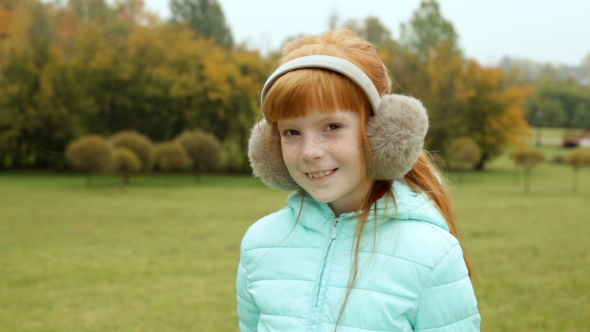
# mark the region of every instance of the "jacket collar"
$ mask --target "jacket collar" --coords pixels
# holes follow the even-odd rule
[[[368,221],[362,233],[372,232],[375,227],[387,222],[392,222],[398,220],[408,220],[425,221],[448,231],[450,231],[444,219],[432,201],[424,193],[420,194],[415,192],[402,180],[397,180],[393,182],[394,201],[387,195],[377,200],[369,214]],[[327,203],[318,202],[307,193],[303,197],[300,189],[290,195],[287,200],[289,206],[293,209],[295,216],[299,216],[298,223],[308,229],[316,231],[327,237],[331,236],[336,217]],[[341,215],[338,219],[338,237],[353,237],[356,230],[359,212],[349,212]]]

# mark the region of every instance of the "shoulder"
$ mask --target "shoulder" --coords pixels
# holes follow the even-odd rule
[[[246,232],[242,240],[242,252],[256,248],[277,245],[277,240],[279,241],[287,235],[294,225],[296,216],[292,208],[286,207],[260,219],[250,226]]]
[[[393,246],[393,250],[394,256],[425,268],[429,271],[433,270],[446,255],[457,246],[460,250],[459,242],[450,232],[426,221],[414,220],[397,220],[392,222],[388,223],[386,232],[390,232],[391,236],[395,239]]]

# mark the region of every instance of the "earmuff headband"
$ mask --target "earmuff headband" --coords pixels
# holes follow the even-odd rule
[[[365,93],[369,100],[374,112],[377,112],[381,103],[381,98],[375,86],[369,77],[359,68],[351,62],[337,57],[322,55],[311,55],[302,57],[289,61],[281,66],[270,75],[265,84],[262,90],[261,99],[261,105],[264,100],[267,93],[279,77],[291,71],[308,68],[314,68],[327,69],[341,74],[347,77],[357,84]]]

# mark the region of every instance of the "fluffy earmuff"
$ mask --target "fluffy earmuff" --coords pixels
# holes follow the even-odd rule
[[[295,59],[278,68],[268,79],[262,91],[262,100],[278,77],[289,71],[305,68],[321,68],[331,70],[342,74],[348,77],[360,86],[366,93],[372,105],[374,114],[370,119],[367,125],[367,133],[373,157],[376,180],[391,180],[401,178],[410,170],[422,151],[424,140],[428,127],[428,120],[427,113],[421,102],[416,99],[406,96],[393,94],[380,97],[374,85],[367,75],[359,68],[350,62],[336,57],[315,55]],[[269,187],[285,190],[292,190],[300,188],[291,177],[283,161],[279,136],[264,119],[253,126],[250,140],[248,153],[252,169],[255,176],[260,178]]]

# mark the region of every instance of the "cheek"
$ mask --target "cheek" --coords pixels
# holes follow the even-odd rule
[[[284,163],[289,167],[292,164],[297,160],[297,153],[296,149],[292,146],[285,144],[282,143],[281,146],[282,155]]]

